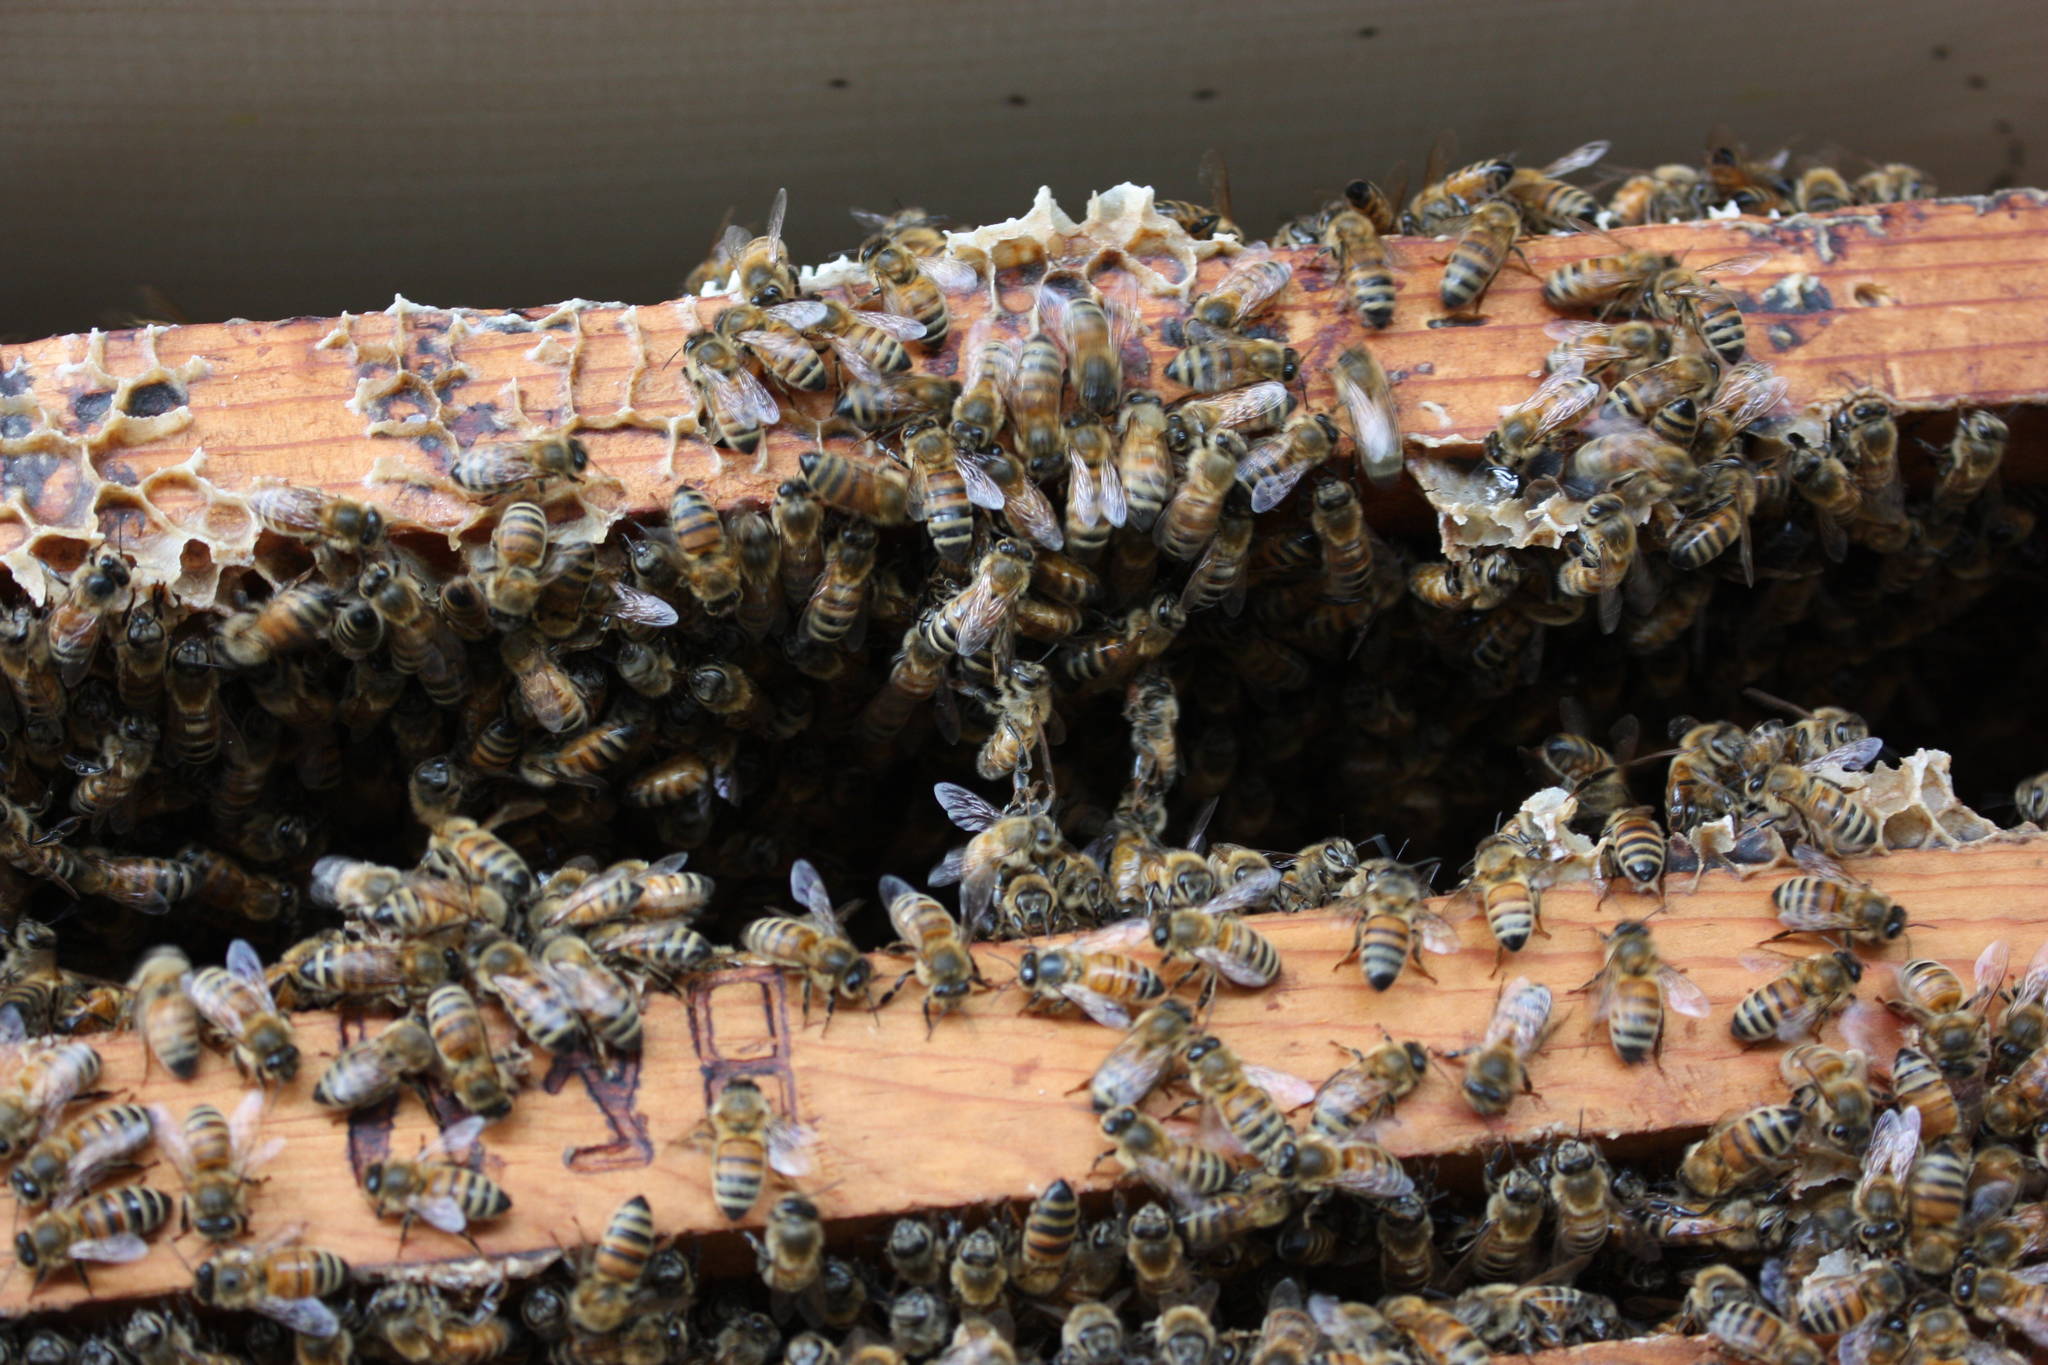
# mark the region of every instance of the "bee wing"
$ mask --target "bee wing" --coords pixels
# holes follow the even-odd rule
[[[948,852],[926,877],[928,884],[935,887],[957,884],[961,879],[964,862],[964,848],[956,848]]]
[[[1254,909],[1268,901],[1283,879],[1282,874],[1274,869],[1266,868],[1249,875],[1199,906],[1199,912],[1209,914],[1238,914]]]
[[[1412,1178],[1396,1165],[1373,1165],[1362,1169],[1346,1172],[1334,1182],[1336,1187],[1355,1195],[1377,1199],[1397,1199],[1412,1193],[1415,1187]]]
[[[132,1233],[120,1233],[109,1236],[73,1242],[66,1253],[75,1260],[109,1263],[128,1263],[143,1259],[148,1253],[148,1243],[141,1237]]]
[[[266,1007],[274,1009],[274,1003],[261,960],[255,949],[246,940],[236,939],[230,945],[226,955],[227,968],[248,983],[258,992]]]
[[[1808,772],[1817,772],[1829,766],[1839,767],[1846,771],[1863,771],[1882,753],[1884,741],[1873,735],[1832,750],[1801,766]]]
[[[1605,158],[1612,144],[1606,140],[1593,140],[1569,152],[1543,167],[1540,173],[1546,177],[1557,178],[1590,167]]]
[[[1722,382],[1711,405],[1714,410],[1727,414],[1730,424],[1738,431],[1743,430],[1783,403],[1789,390],[1789,381],[1772,373],[1762,362],[1742,362]]]
[[[1070,476],[1069,501],[1074,520],[1084,526],[1092,527],[1101,520],[1102,508],[1096,489],[1093,471],[1077,448],[1069,448]]]
[[[1072,946],[1076,951],[1120,951],[1143,945],[1151,941],[1151,923],[1143,916],[1133,916],[1092,931],[1074,940]]]
[[[1103,518],[1113,527],[1122,528],[1128,520],[1128,502],[1116,461],[1112,458],[1104,461],[1099,473]]]
[[[806,331],[816,327],[826,319],[830,311],[826,304],[817,300],[798,300],[773,306],[763,310],[766,315],[787,327],[800,331]],[[742,334],[744,339],[754,334]]]
[[[265,1104],[265,1094],[259,1087],[246,1092],[229,1117],[230,1146],[237,1152],[245,1152],[252,1148],[260,1128]]]
[[[927,329],[924,323],[906,316],[874,310],[853,310],[853,316],[858,322],[884,332],[900,340],[916,340],[926,336]]]
[[[993,511],[1003,510],[1005,503],[1004,491],[988,472],[985,465],[974,452],[960,451],[955,458],[955,463],[966,489],[970,501],[974,506]]]
[[[1084,1011],[1094,1022],[1109,1027],[1125,1029],[1132,1023],[1131,1015],[1122,1003],[1086,987],[1075,984],[1065,984],[1060,987],[1060,994]]]
[[[2044,940],[2030,961],[2026,972],[2016,987],[2012,999],[2012,1007],[2017,1007],[2036,1002],[2048,996],[2048,940]]]
[[[1265,380],[1219,394],[1203,401],[1214,412],[1217,425],[1235,427],[1245,425],[1266,416],[1282,407],[1287,401],[1286,388],[1280,381]]]
[[[1876,1180],[1887,1177],[1900,1182],[1906,1180],[1919,1148],[1921,1117],[1919,1109],[1907,1107],[1885,1111],[1874,1126],[1858,1186],[1859,1200]]]
[[[826,918],[834,918],[832,901],[819,873],[808,860],[798,859],[792,865],[790,873],[790,886],[792,895],[798,903],[815,915]]]
[[[793,1121],[779,1119],[770,1124],[766,1136],[767,1156],[772,1168],[783,1175],[793,1178],[808,1176],[815,1168],[814,1148],[818,1141],[818,1132],[808,1125]]]
[[[943,291],[950,293],[961,293],[975,288],[980,279],[978,270],[970,263],[948,256],[917,257],[917,268],[934,282]]]
[[[885,383],[884,377],[869,359],[853,346],[837,344],[835,339],[834,352],[838,357],[843,370],[857,383],[878,388]]]
[[[680,618],[674,606],[658,596],[623,582],[609,583],[610,598],[608,614],[618,619],[660,628],[677,625]]]
[[[146,1107],[150,1115],[155,1141],[172,1164],[189,1183],[193,1163],[189,1147],[186,1142],[181,1124],[166,1106],[160,1103],[152,1103]]]
[[[1291,279],[1292,267],[1280,262],[1278,270],[1252,270],[1253,266],[1267,265],[1270,257],[1233,269],[1223,283],[1237,288],[1242,302],[1239,312],[1239,318],[1247,318],[1258,312],[1265,303],[1282,292]]]
[[[467,1227],[467,1218],[460,1204],[453,1197],[445,1195],[416,1195],[408,1196],[406,1204],[409,1211],[434,1228],[452,1234],[461,1234]]]
[[[1585,377],[1573,376],[1557,387],[1537,424],[1538,435],[1546,435],[1570,426],[1582,415],[1593,408],[1603,396],[1603,391],[1598,382]]]
[[[1826,1003],[1823,999],[1809,998],[1801,1001],[1782,1015],[1774,1036],[1781,1041],[1791,1041],[1806,1034],[1820,1015]]]
[[[1675,967],[1665,966],[1659,970],[1658,979],[1663,989],[1665,1003],[1673,1012],[1690,1017],[1705,1018],[1710,1014],[1710,1001],[1701,988]]]
[[[1316,1090],[1314,1084],[1294,1074],[1268,1067],[1246,1064],[1242,1069],[1247,1080],[1265,1090],[1283,1111],[1297,1110],[1313,1102]]]
[[[1754,972],[1767,972],[1774,975],[1782,973],[1794,959],[1784,954],[1761,948],[1754,948],[1738,954],[1738,962],[1744,969]]]
[[[1039,486],[1020,473],[1015,487],[1007,492],[1003,512],[1023,534],[1045,548],[1057,550],[1063,546],[1063,526],[1050,501]]]
[[[459,1159],[459,1154],[474,1145],[482,1134],[486,1121],[482,1115],[473,1115],[440,1132],[424,1146],[419,1157],[421,1161]]]
[[[798,333],[787,331],[770,329],[740,332],[739,339],[766,359],[802,362],[814,356],[815,352],[809,341]]]
[[[713,254],[723,264],[729,266],[745,253],[752,240],[750,233],[741,225],[728,223]]]
[[[1975,1001],[1981,1002],[1989,999],[2002,983],[2008,969],[2009,959],[2009,945],[2005,940],[1999,939],[1987,944],[1976,960],[1974,971]]]
[[[0,1005],[0,1047],[17,1048],[26,1043],[28,1036],[25,1022],[18,1006],[13,1003]]]
[[[1617,997],[1615,986],[1618,976],[1610,958],[1595,978],[1591,1016],[1594,1022],[1605,1020],[1613,1010]]]
[[[333,1311],[318,1298],[286,1299],[265,1297],[253,1305],[256,1311],[282,1324],[301,1335],[322,1339],[332,1338],[340,1331],[340,1324]]]
[[[958,655],[967,659],[987,648],[1004,620],[1008,608],[1004,600],[993,592],[984,590],[978,585],[968,591],[973,594],[960,616],[958,630]]]
[[[1453,955],[1461,949],[1462,942],[1455,925],[1438,913],[1425,909],[1414,913],[1411,926],[1417,940],[1425,951],[1438,955]]]
[[[754,423],[765,426],[775,424],[780,418],[780,409],[773,397],[750,370],[737,369],[729,373],[711,375],[708,383],[715,415],[725,425]]]
[[[1695,268],[1693,273],[1701,275],[1708,274],[1749,274],[1772,259],[1772,252],[1758,251],[1740,255]]]
[[[779,242],[783,222],[786,214],[787,202],[787,188],[779,188],[773,201],[764,237],[773,242]]]
[[[1250,489],[1250,508],[1255,513],[1263,513],[1279,505],[1306,474],[1310,466],[1306,461],[1282,459],[1290,443],[1284,436],[1276,436],[1255,444],[1240,464],[1237,478]]]
[[[1331,371],[1335,388],[1349,418],[1360,470],[1374,483],[1384,487],[1400,476],[1402,451],[1391,387],[1381,366],[1365,347],[1347,349]]]

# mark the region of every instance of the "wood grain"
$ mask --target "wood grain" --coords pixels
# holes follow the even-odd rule
[[[1090,1170],[1103,1145],[1084,1095],[1074,1094],[1118,1035],[1080,1019],[1023,1015],[1015,989],[977,996],[927,1040],[914,984],[884,1012],[802,1020],[798,996],[775,973],[749,968],[709,977],[685,999],[662,995],[648,1002],[645,1061],[608,1081],[578,1057],[559,1060],[486,1137],[488,1168],[514,1197],[512,1214],[478,1235],[487,1253],[544,1251],[596,1233],[618,1201],[644,1192],[664,1233],[715,1234],[729,1230],[708,1199],[706,1153],[677,1143],[703,1121],[708,1091],[727,1075],[756,1074],[777,1104],[819,1130],[821,1168],[804,1182],[828,1218],[842,1220],[1027,1198],[1061,1176],[1092,1190],[1111,1184],[1111,1169]],[[1655,920],[1658,945],[1702,986],[1715,1006],[1707,1021],[1676,1020],[1661,1066],[1624,1067],[1592,1030],[1586,1000],[1569,994],[1599,969],[1599,929],[1654,908],[1651,900],[1619,896],[1597,910],[1588,889],[1556,889],[1543,902],[1548,931],[1503,970],[1551,985],[1567,1018],[1531,1070],[1540,1098],[1517,1100],[1503,1121],[1480,1121],[1457,1096],[1455,1063],[1426,1080],[1381,1139],[1404,1158],[1471,1153],[1486,1144],[1576,1130],[1615,1136],[1657,1134],[1668,1145],[1777,1091],[1778,1048],[1741,1049],[1726,1032],[1730,1007],[1762,978],[1737,959],[1778,929],[1767,895],[1778,876],[1711,874],[1694,895],[1675,883],[1668,912]],[[1269,991],[1220,995],[1211,1027],[1249,1060],[1319,1081],[1342,1060],[1332,1043],[1371,1046],[1383,1027],[1446,1051],[1476,1042],[1500,989],[1491,942],[1479,922],[1464,923],[1465,951],[1432,961],[1435,985],[1409,970],[1385,995],[1367,989],[1353,965],[1338,966],[1352,935],[1346,918],[1323,912],[1256,921],[1283,953],[1284,975]],[[415,1098],[348,1124],[310,1104],[309,1093],[326,1056],[360,1033],[361,1021],[310,1013],[297,1019],[306,1062],[297,1081],[276,1096],[265,1129],[288,1140],[253,1204],[257,1236],[303,1223],[310,1238],[365,1270],[470,1255],[463,1242],[419,1228],[401,1254],[396,1225],[376,1223],[355,1187],[355,1168],[385,1152],[410,1154],[436,1123]],[[1912,954],[1941,958],[1965,972],[1987,940],[2007,936],[2021,961],[2036,947],[2032,901],[2048,883],[2048,838],[1867,859],[1854,868],[1910,910]],[[106,1090],[183,1110],[202,1100],[231,1108],[242,1087],[225,1060],[210,1055],[193,1083],[145,1075],[138,1040],[119,1035],[101,1040]],[[203,1248],[162,1238],[145,1261],[93,1274],[99,1298],[158,1293],[183,1288]],[[981,949],[985,972],[999,984],[1012,978],[1018,945]],[[57,1306],[86,1296],[68,1274],[36,1294],[35,1306]],[[0,1315],[27,1306],[27,1278],[17,1273],[0,1286]],[[1863,997],[1888,994],[1889,973],[1866,975]],[[175,1173],[159,1163],[145,1179],[175,1189]],[[881,960],[877,979],[891,981],[901,964]],[[1899,943],[1880,960],[1905,960]]]
[[[40,527],[112,534],[102,480],[137,490],[171,526],[186,528],[194,516],[190,480],[150,478],[202,451],[202,476],[231,494],[275,478],[376,501],[397,517],[446,531],[469,511],[445,490],[372,477],[373,466],[430,480],[444,472],[454,444],[577,424],[609,485],[592,496],[624,516],[662,509],[678,477],[707,486],[722,505],[763,502],[813,443],[810,425],[787,418],[766,441],[764,466],[715,452],[694,435],[696,402],[677,353],[697,322],[691,304],[667,303],[464,312],[408,306],[338,321],[305,318],[60,337],[0,347],[0,455],[12,456],[0,477],[0,554]],[[1761,250],[1769,259],[1749,275],[1729,278],[1749,316],[1752,349],[1789,379],[1794,404],[1832,396],[1867,381],[1912,410],[2039,403],[2048,397],[2048,201],[2035,191],[2014,191],[1991,197],[1914,203],[1771,222],[1751,219],[1528,240],[1521,249],[1533,274],[1511,265],[1492,286],[1482,327],[1437,327],[1436,290],[1447,242],[1390,240],[1402,290],[1394,324],[1368,340],[1393,377],[1410,440],[1469,454],[1504,406],[1525,397],[1549,344],[1537,276],[1564,263],[1622,249],[1669,250],[1698,265]],[[1307,403],[1335,410],[1325,368],[1331,356],[1368,336],[1340,305],[1340,281],[1318,252],[1292,250],[1296,281],[1261,325],[1304,351]],[[196,360],[187,421],[108,420],[129,398],[119,380],[145,372],[154,358],[170,371]],[[1178,396],[1162,373],[1170,351],[1160,332],[1179,304],[1146,298],[1143,320],[1152,373],[1131,377]],[[1378,496],[1374,515],[1384,524],[1423,515],[1414,488]],[[952,298],[957,337],[988,304],[979,291]],[[369,435],[372,420],[422,424],[412,435]],[[1220,256],[1202,265],[1202,284],[1229,268]],[[1010,307],[1028,306],[1028,291],[1005,288]],[[2016,449],[2015,478],[2034,470]],[[821,410],[816,395],[784,407]],[[1806,289],[1773,287],[1804,274]]]

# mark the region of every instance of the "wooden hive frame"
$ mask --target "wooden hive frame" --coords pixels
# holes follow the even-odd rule
[[[723,508],[764,503],[809,443],[798,429],[771,432],[760,466],[715,452],[694,435],[695,401],[672,355],[695,324],[691,308],[578,306],[484,315],[400,305],[370,316],[155,329],[0,346],[0,551],[17,573],[139,520],[179,540],[268,478],[370,499],[424,530],[458,534],[469,509],[432,482],[457,444],[496,429],[580,429],[615,487],[602,496],[608,518],[659,514],[677,477],[701,484]],[[1083,1096],[1073,1095],[1113,1036],[1086,1023],[1020,1019],[1014,993],[980,997],[928,1039],[913,1002],[805,1026],[781,976],[750,968],[718,974],[649,1004],[647,1065],[607,1075],[574,1058],[555,1063],[486,1140],[490,1165],[515,1197],[514,1213],[478,1236],[490,1256],[546,1253],[598,1226],[620,1197],[648,1193],[663,1232],[703,1236],[713,1255],[739,1253],[704,1191],[704,1154],[676,1144],[700,1122],[711,1086],[733,1073],[772,1077],[780,1101],[824,1135],[817,1201],[834,1222],[1029,1197],[1055,1177],[1102,1189],[1110,1179]],[[2020,192],[1793,219],[1625,229],[1614,241],[1707,261],[1765,248],[1771,260],[1741,283],[1752,331],[1800,404],[1869,380],[1909,411],[2042,404],[2048,393],[2048,202]],[[1660,1068],[1626,1069],[1571,1021],[1534,1068],[1541,1102],[1518,1102],[1504,1122],[1483,1124],[1434,1076],[1384,1137],[1403,1157],[1451,1157],[1577,1128],[1670,1146],[1776,1086],[1776,1049],[1742,1050],[1725,1033],[1726,1008],[1756,981],[1736,952],[1775,931],[1763,882],[1712,873],[1695,893],[1674,892],[1658,941],[1716,1001],[1715,1018],[1679,1027]],[[1445,1051],[1475,1040],[1499,984],[1476,946],[1377,997],[1337,963],[1350,938],[1339,914],[1261,919],[1288,966],[1273,991],[1220,996],[1212,1026],[1253,1060],[1320,1078],[1337,1063],[1332,1041],[1369,1045],[1382,1022]],[[1411,450],[1470,456],[1503,407],[1526,394],[1545,341],[1535,277],[1508,270],[1493,287],[1482,328],[1433,328],[1429,301],[1443,244],[1403,239],[1389,243],[1404,285],[1395,324],[1369,341],[1394,378]],[[257,1232],[306,1222],[317,1240],[370,1271],[469,1257],[463,1244],[420,1230],[404,1249],[351,1188],[364,1162],[416,1145],[434,1122],[413,1100],[342,1122],[309,1103],[317,1063],[366,1026],[351,1014],[301,1016],[309,1068],[274,1098],[267,1124],[290,1139],[257,1200]],[[1913,951],[1965,966],[1988,938],[2026,932],[2013,900],[2040,884],[2045,845],[2022,842],[1892,856],[1855,867],[1932,927],[1915,931]],[[1364,334],[1331,302],[1332,274],[1311,252],[1293,252],[1298,287],[1280,300],[1271,325],[1305,353],[1308,403],[1330,409],[1326,361]],[[1598,931],[1619,912],[1567,887],[1545,900],[1549,932],[1511,965],[1566,994],[1599,968]],[[204,1099],[231,1107],[242,1084],[217,1056],[191,1085],[143,1075],[139,1044],[128,1036],[102,1040],[108,1086],[181,1110]],[[185,1265],[162,1245],[140,1264],[96,1272],[91,1296],[101,1301],[174,1291],[190,1282]],[[68,1276],[30,1295],[19,1276],[0,1288],[0,1314],[74,1304],[89,1296]],[[1559,236],[1523,244],[1536,274],[1616,243]],[[1693,1359],[1697,1346],[1669,1343],[1555,1353],[1579,1361]],[[1423,506],[1408,487],[1370,504],[1381,526],[1417,525]],[[2008,476],[2038,481],[2040,447],[2016,440]],[[1008,979],[1017,948],[985,948],[991,975]],[[985,299],[956,298],[956,327],[970,326]],[[1145,299],[1145,323],[1155,328],[1175,305]]]

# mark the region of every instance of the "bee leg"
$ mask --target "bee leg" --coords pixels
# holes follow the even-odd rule
[[[935,1022],[932,1012],[932,998],[928,992],[923,1002],[922,1010],[927,1029],[927,1040],[929,1041],[934,1034]]]
[[[913,968],[904,972],[889,989],[882,996],[875,1006],[876,1009],[885,1008],[915,972]]]

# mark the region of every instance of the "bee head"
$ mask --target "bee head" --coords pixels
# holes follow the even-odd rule
[[[859,957],[846,970],[841,979],[841,988],[844,994],[857,995],[865,989],[872,977],[872,966],[865,957]]]

